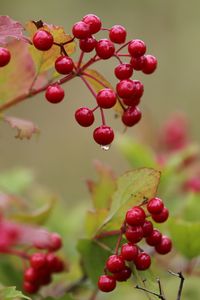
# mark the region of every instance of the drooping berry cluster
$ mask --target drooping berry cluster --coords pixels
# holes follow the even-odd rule
[[[120,244],[116,249],[115,254],[110,256],[107,260],[105,270],[107,274],[100,276],[98,283],[99,289],[104,292],[109,292],[115,289],[117,281],[125,281],[130,278],[132,272],[130,263],[134,263],[136,269],[142,271],[148,269],[151,264],[151,259],[150,255],[141,249],[137,244],[144,239],[149,246],[155,247],[156,252],[163,255],[169,253],[172,248],[172,241],[166,236],[161,234],[159,230],[154,228],[152,222],[147,219],[147,214],[148,213],[156,223],[160,223],[165,222],[168,218],[169,213],[166,207],[164,207],[163,201],[159,198],[151,198],[147,204],[147,213],[144,209],[140,206],[135,206],[127,211],[124,223],[121,230],[120,240],[123,233],[127,239],[127,243],[121,245],[120,254],[119,253]]]
[[[11,56],[10,51],[6,48],[0,47],[0,67],[4,67],[5,66],[10,62]]]
[[[70,41],[60,45],[54,42],[54,39],[51,33],[41,28],[35,34],[33,38],[33,44],[38,50],[47,51],[54,45],[59,46],[62,54],[55,60],[55,68],[58,73],[66,76],[58,82],[50,85],[46,91],[46,98],[49,102],[54,103],[61,102],[64,98],[64,91],[60,85],[76,76],[81,78],[95,98],[96,102],[94,108],[82,107],[75,112],[75,119],[82,127],[90,127],[95,121],[94,113],[98,108],[101,114],[102,124],[93,131],[93,137],[96,143],[100,144],[104,149],[111,144],[114,138],[114,132],[112,128],[106,124],[104,111],[115,106],[118,101],[121,106],[123,111],[121,119],[124,125],[129,127],[133,126],[139,122],[141,118],[141,112],[138,106],[144,91],[143,84],[138,80],[131,78],[135,71],[141,71],[146,74],[150,74],[154,72],[157,66],[157,61],[155,57],[151,55],[145,55],[146,51],[146,46],[143,41],[136,39],[126,42],[126,37],[127,33],[125,28],[120,25],[115,25],[109,29],[103,28],[100,18],[93,14],[88,14],[82,18],[82,20],[74,24],[72,28],[73,37],[71,41],[78,39],[81,52],[78,63],[75,63],[68,55],[64,47],[65,44],[70,43]],[[114,74],[119,81],[116,86],[116,90],[112,89],[99,79],[87,72],[87,67],[99,60],[106,60],[113,57],[120,63],[115,67]],[[89,82],[88,78],[92,79],[103,87],[97,94],[93,89]],[[101,30],[108,33],[108,37],[103,39],[97,39],[93,36]],[[84,53],[91,53],[94,49],[94,56],[84,64],[82,61]],[[127,47],[128,53],[122,53],[120,52]],[[128,59],[126,62],[122,61],[123,58]],[[115,44],[120,45],[117,50]]]

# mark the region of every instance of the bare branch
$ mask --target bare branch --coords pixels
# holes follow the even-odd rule
[[[136,284],[135,288],[146,292],[157,297],[162,300],[166,300],[166,298],[161,294],[156,293],[149,290],[145,288],[141,287],[137,285]]]
[[[185,279],[182,273],[183,272],[180,272],[176,273],[169,270],[168,272],[172,275],[180,278],[180,283],[177,296],[176,300],[180,300],[181,298],[183,287],[184,281]]]

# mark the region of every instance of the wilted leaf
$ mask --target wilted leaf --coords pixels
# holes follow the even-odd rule
[[[24,299],[31,300],[31,298],[27,296],[23,295],[21,291],[17,291],[16,288],[17,287],[0,287],[0,299],[5,300],[9,300]]]
[[[35,124],[30,121],[21,119],[14,117],[7,116],[3,118],[12,128],[16,128],[17,130],[17,135],[14,137],[21,139],[27,138],[25,139],[30,139],[34,133],[39,133],[39,129]]]

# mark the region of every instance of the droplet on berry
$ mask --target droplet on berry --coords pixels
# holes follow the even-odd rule
[[[119,64],[115,69],[115,75],[118,79],[122,80],[124,79],[128,79],[132,76],[133,72],[133,66],[132,68],[131,64],[123,63],[121,64]]]
[[[132,226],[137,225],[143,225],[145,221],[146,215],[144,211],[141,207],[137,206],[136,206],[132,208],[127,211],[126,216],[126,220],[127,224]]]
[[[96,39],[93,38],[93,37],[89,37],[85,39],[80,39],[79,42],[79,46],[81,50],[87,53],[88,53],[94,50],[97,42]]]
[[[98,92],[96,99],[98,104],[101,108],[108,109],[114,106],[115,105],[117,100],[115,92],[112,89],[106,88]]]
[[[75,37],[79,39],[84,39],[89,37],[90,35],[90,29],[89,25],[82,21],[80,21],[78,22],[73,25],[72,32],[74,36]]]
[[[61,55],[63,56],[58,57],[55,62],[55,68],[57,72],[64,75],[68,74],[72,72],[74,67],[73,61],[70,57],[66,56]]]
[[[157,59],[152,55],[145,55],[144,57],[144,61],[142,69],[142,72],[146,74],[151,74],[156,70],[157,66]]]
[[[125,42],[126,38],[126,30],[123,26],[119,25],[115,25],[110,29],[109,34],[109,36],[110,40],[114,43],[121,44]]]
[[[122,257],[117,255],[111,255],[108,259],[106,263],[106,266],[109,272],[114,273],[116,273],[122,271],[125,267],[125,263]]]
[[[122,121],[125,125],[130,127],[133,126],[139,122],[142,116],[141,112],[138,107],[131,106],[127,108],[124,112],[122,116]]]
[[[149,212],[149,213],[153,214],[157,214],[161,213],[164,207],[164,203],[163,202],[160,198],[156,197],[151,199],[150,199],[147,204],[147,209]]]
[[[131,56],[134,57],[139,57],[144,55],[146,51],[146,47],[145,43],[141,40],[137,39],[130,41],[128,46],[128,50]]]
[[[33,39],[33,43],[34,45],[38,50],[45,51],[49,50],[53,45],[54,39],[53,41],[53,37],[51,33],[45,30],[41,29],[34,34]]]
[[[94,116],[93,111],[86,107],[83,107],[76,110],[75,114],[75,118],[76,120],[79,124],[80,125],[84,127],[88,127],[92,125],[94,122]]]
[[[0,47],[0,67],[2,67],[6,66],[9,62],[11,58],[11,56],[10,51],[6,48],[4,48]]]
[[[102,23],[101,22],[100,18],[97,16],[93,14],[89,14],[85,16],[84,16],[82,20],[84,22],[89,26],[90,34],[94,34],[100,31]]]
[[[59,84],[56,84],[48,86],[47,90],[46,91],[45,96],[48,102],[53,103],[57,103],[61,102],[64,98],[64,94],[65,95],[64,91],[60,86]]]
[[[102,145],[100,146],[102,150],[107,151],[109,150],[111,145],[110,144],[108,145]]]
[[[111,144],[114,138],[114,133],[111,127],[104,125],[101,126],[95,129],[93,133],[93,137],[96,142],[97,143],[102,146],[106,146]]]
[[[102,39],[100,40],[96,43],[96,47],[95,47],[97,55],[101,58],[104,59],[108,59],[114,55],[115,49],[114,45],[110,40],[106,39]]]
[[[116,286],[116,280],[113,276],[107,275],[103,275],[99,277],[98,284],[99,289],[104,292],[110,292],[114,290]]]

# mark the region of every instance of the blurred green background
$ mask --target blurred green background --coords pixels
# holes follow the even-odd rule
[[[172,112],[181,110],[187,113],[191,123],[194,137],[199,140],[199,60],[200,40],[199,36],[200,18],[200,2],[194,0],[188,1],[178,0],[174,1],[154,0],[126,0],[122,1],[94,0],[59,0],[55,1],[23,0],[12,1],[6,0],[0,0],[1,14],[10,16],[23,23],[30,19],[35,20],[41,19],[46,22],[64,26],[67,32],[71,31],[72,24],[81,19],[86,13],[94,13],[101,17],[105,28],[117,24],[123,24],[127,29],[129,38],[140,38],[147,42],[149,52],[158,57],[159,67],[156,73],[151,76],[137,76],[145,85],[145,93],[142,106],[144,112],[143,121],[137,128],[141,129],[150,123],[159,126],[162,122]],[[5,124],[1,124],[0,131],[0,160],[1,170],[18,166],[23,166],[33,169],[36,173],[38,181],[48,186],[63,196],[69,205],[87,195],[87,190],[84,183],[86,179],[94,176],[92,160],[96,158],[108,163],[119,173],[127,169],[128,165],[114,146],[108,152],[102,151],[92,140],[92,129],[85,129],[78,126],[74,120],[74,109],[93,101],[92,97],[81,82],[77,79],[65,86],[66,94],[66,100],[60,105],[51,105],[46,102],[42,94],[21,104],[17,107],[10,110],[8,114],[32,120],[41,128],[41,134],[38,139],[34,137],[29,141],[21,141],[14,138],[14,132]],[[104,74],[111,83],[115,84],[113,69],[116,64],[115,60],[103,62],[97,65],[97,69]],[[123,132],[123,127],[108,113],[108,123]],[[134,137],[136,129],[129,129],[128,133]]]

